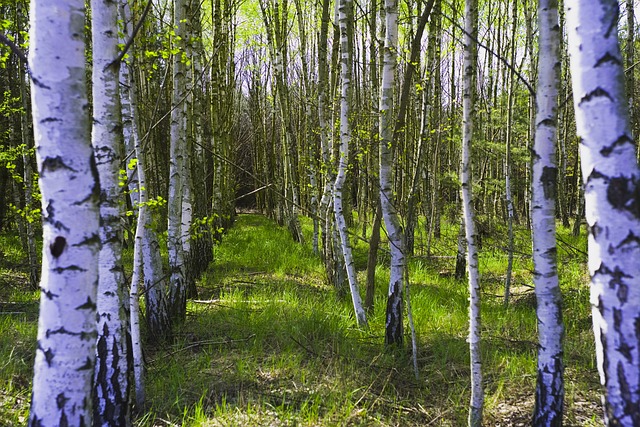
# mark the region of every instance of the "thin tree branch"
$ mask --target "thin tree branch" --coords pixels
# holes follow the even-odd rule
[[[103,71],[104,71],[113,66],[119,65],[122,61],[127,52],[132,45],[137,34],[141,28],[148,13],[151,8],[152,0],[148,0],[147,4],[144,10],[140,19],[134,28],[131,35],[125,44],[122,50],[118,56],[112,61],[104,67]]]
[[[531,84],[520,72],[517,68],[506,59],[482,43],[475,37],[472,35],[467,33],[463,27],[461,26],[445,13],[441,11],[441,15],[449,21],[453,25],[460,30],[466,35],[472,39],[478,46],[482,48],[488,53],[494,56],[500,61],[516,75],[521,82],[525,85],[529,92],[530,96],[535,97],[537,93]],[[457,39],[461,44],[462,40]]]
[[[22,62],[28,66],[28,62],[26,54],[12,41],[6,37],[3,33],[0,33],[0,42],[1,42],[7,46],[11,50],[13,54],[17,56],[20,60]]]

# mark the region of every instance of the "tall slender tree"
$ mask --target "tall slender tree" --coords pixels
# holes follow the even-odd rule
[[[98,324],[97,356],[95,374],[94,411],[94,425],[107,426],[130,426],[129,395],[129,334],[127,289],[122,261],[123,231],[121,222],[124,211],[124,200],[119,180],[120,164],[122,157],[123,138],[119,86],[119,64],[115,59],[118,55],[118,32],[114,31],[118,21],[118,2],[114,0],[91,0],[93,66],[92,75],[93,117],[92,124],[92,143],[100,180],[100,231],[101,247],[99,255],[99,279],[97,300]]]
[[[171,102],[170,166],[169,175],[168,214],[168,235],[167,240],[170,275],[169,296],[168,300],[171,322],[177,322],[183,320],[186,313],[186,289],[183,238],[182,233],[183,199],[186,180],[185,168],[186,132],[186,99],[188,95],[186,84],[186,53],[185,49],[187,10],[187,0],[175,0],[173,6],[173,31],[172,46],[175,52],[172,59],[173,83]]]
[[[339,232],[348,280],[357,323],[363,327],[367,324],[366,316],[359,291],[356,269],[343,208],[344,186],[346,178],[349,155],[349,146],[351,138],[350,110],[352,75],[353,29],[353,6],[351,0],[340,0],[339,7],[339,16],[341,52],[341,75],[342,85],[340,97],[340,151],[338,171],[334,185],[333,197],[336,226]]]
[[[402,291],[406,266],[404,234],[398,218],[394,193],[392,185],[393,159],[394,110],[393,106],[397,63],[398,35],[398,0],[385,0],[384,6],[385,12],[385,34],[383,54],[383,67],[379,110],[380,116],[379,171],[380,197],[384,221],[388,236],[391,256],[390,278],[387,303],[385,329],[385,343],[390,344],[401,344],[403,340],[403,302]]]
[[[536,309],[538,321],[539,338],[536,393],[536,402],[533,417],[533,426],[562,426],[564,392],[563,371],[563,349],[562,344],[564,332],[561,308],[561,296],[557,272],[555,212],[557,165],[556,167],[555,150],[557,140],[558,104],[558,86],[560,75],[558,4],[557,0],[540,0],[538,4],[539,38],[538,87],[536,98],[536,121],[535,139],[532,154],[532,237],[533,241],[534,281],[537,304]]]
[[[81,0],[59,1],[31,1],[29,62],[31,71],[31,88],[37,163],[42,200],[43,224],[43,241],[40,313],[29,426],[92,425],[92,391],[96,346],[96,300],[98,280],[98,255],[100,246],[98,201],[100,190],[97,170],[90,142],[85,56],[85,2]]]
[[[482,419],[484,395],[482,385],[482,376],[480,352],[480,331],[481,325],[480,302],[480,293],[476,239],[477,239],[472,189],[473,185],[472,162],[472,142],[474,138],[475,107],[477,70],[478,0],[466,0],[464,16],[465,23],[463,40],[464,58],[462,81],[463,111],[462,134],[461,188],[465,233],[467,244],[467,266],[470,298],[469,313],[469,333],[471,380],[471,397],[469,411],[469,426],[478,427],[482,425]]]
[[[640,326],[640,263],[636,262],[640,255],[640,172],[636,159],[636,147],[631,134],[623,64],[617,33],[619,6],[617,0],[575,0],[565,2],[568,42],[577,130],[580,141],[580,153],[585,203],[585,214],[589,228],[588,243],[592,314],[596,345],[597,361],[601,382],[605,388],[605,423],[610,426],[640,426],[640,348],[638,341]]]

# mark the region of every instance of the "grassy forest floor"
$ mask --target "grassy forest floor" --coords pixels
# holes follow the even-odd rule
[[[356,328],[349,297],[340,298],[325,284],[322,263],[310,248],[311,223],[304,221],[307,243],[302,246],[293,242],[286,231],[260,215],[242,214],[215,249],[215,260],[199,282],[199,300],[189,302],[187,319],[170,345],[146,349],[147,406],[137,413],[136,426],[358,426],[466,426],[469,383],[467,332],[467,283],[454,280],[452,276],[457,227],[443,228],[442,239],[432,241],[432,253],[440,257],[416,257],[411,263],[411,299],[418,340],[419,380],[415,379],[411,362],[410,335],[406,333],[407,349],[385,350],[383,344],[385,299],[388,276],[386,251],[381,250],[377,272],[376,305],[367,331]],[[536,354],[536,317],[531,275],[530,241],[526,230],[517,231],[513,299],[508,308],[503,307],[502,292],[507,259],[503,248],[505,239],[484,238],[480,261],[483,291],[483,337],[482,350],[485,390],[485,426],[529,426],[534,401]],[[25,292],[24,258],[17,237],[0,236],[0,425],[22,425],[27,417],[38,314],[37,293]],[[586,267],[586,238],[572,238],[568,230],[559,229],[559,269],[564,297],[566,385],[565,426],[601,426],[598,382],[591,325]],[[354,251],[361,287],[365,283],[366,243],[357,240]]]

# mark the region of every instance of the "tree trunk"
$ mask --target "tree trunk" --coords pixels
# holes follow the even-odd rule
[[[385,344],[390,345],[400,345],[403,341],[403,316],[402,291],[406,262],[403,230],[400,225],[395,205],[395,199],[392,184],[393,154],[392,149],[394,128],[395,122],[393,113],[394,87],[395,72],[397,67],[398,24],[398,0],[386,0],[384,5],[386,25],[380,104],[380,141],[379,148],[380,156],[379,160],[380,166],[379,174],[381,207],[388,236],[391,254],[390,279],[386,312],[385,333]]]
[[[640,202],[638,187],[640,182],[635,143],[632,139],[624,81],[624,69],[617,36],[618,2],[614,0],[577,0],[565,3],[573,90],[577,129],[580,140],[580,156],[585,198],[585,213],[589,230],[588,243],[592,314],[596,346],[597,360],[601,381],[605,388],[605,423],[610,426],[640,426],[640,376],[638,334],[640,323],[640,256]]]
[[[533,276],[536,295],[539,338],[536,393],[536,401],[533,419],[533,426],[562,426],[564,392],[563,371],[563,351],[562,344],[564,332],[561,308],[561,295],[557,272],[555,210],[557,171],[555,156],[555,148],[557,140],[557,123],[558,89],[560,66],[559,47],[558,4],[557,0],[540,0],[538,8],[540,55],[538,69],[537,110],[535,140],[532,155],[533,160],[532,195],[532,227],[534,272]]]
[[[343,210],[343,189],[346,178],[347,168],[349,157],[349,144],[351,139],[350,114],[352,67],[353,33],[352,23],[353,17],[352,4],[351,0],[339,0],[339,16],[341,52],[342,86],[340,100],[340,154],[338,171],[334,186],[334,207],[336,226],[340,235],[341,244],[355,315],[359,326],[367,326],[367,321],[359,291],[357,277],[348,230]]]
[[[99,278],[97,299],[98,325],[97,354],[95,371],[94,414],[94,426],[130,426],[129,395],[129,310],[122,258],[123,234],[121,219],[124,215],[124,199],[119,186],[119,176],[123,142],[119,85],[119,64],[110,64],[118,54],[118,35],[113,30],[118,20],[118,3],[112,0],[91,0],[93,55],[92,89],[93,99],[92,143],[100,182],[100,233],[101,247],[99,255]]]
[[[172,40],[172,48],[178,52],[173,55],[173,87],[171,105],[170,164],[169,179],[167,244],[170,275],[169,295],[168,300],[171,323],[178,323],[184,320],[186,313],[186,292],[182,230],[183,188],[185,181],[185,168],[186,132],[185,101],[187,95],[186,86],[186,70],[183,58],[184,51],[184,41],[187,35],[185,30],[186,20],[186,0],[175,0],[174,5],[174,16],[173,23],[175,34]]]
[[[478,427],[482,426],[482,416],[484,396],[482,385],[482,377],[480,353],[480,333],[481,327],[480,304],[480,292],[478,268],[478,258],[476,244],[476,229],[472,190],[473,185],[471,155],[472,143],[474,136],[476,74],[477,58],[478,10],[477,0],[465,0],[465,30],[463,38],[464,53],[463,76],[463,109],[461,174],[463,215],[465,224],[465,232],[467,244],[467,266],[470,297],[470,305],[469,310],[470,322],[468,342],[470,346],[471,396],[469,411],[469,426]]]
[[[31,2],[30,51],[31,87],[35,141],[43,217],[43,242],[40,310],[29,426],[92,425],[92,389],[96,347],[96,302],[98,281],[99,225],[99,181],[90,141],[90,118],[88,112],[85,64],[85,2],[80,0],[63,1],[38,0]]]

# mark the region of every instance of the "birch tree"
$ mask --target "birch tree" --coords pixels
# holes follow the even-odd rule
[[[592,314],[599,374],[605,390],[604,402],[605,423],[610,426],[640,426],[640,348],[639,344],[640,312],[640,223],[640,202],[638,188],[640,176],[636,159],[636,149],[630,128],[623,63],[618,40],[617,28],[619,8],[617,0],[575,0],[565,2],[568,41],[577,131],[580,141],[581,170],[584,184],[585,214],[589,228],[588,243]]]
[[[461,169],[461,188],[465,234],[467,245],[467,266],[469,289],[469,341],[470,349],[471,388],[471,397],[469,411],[469,426],[478,427],[482,425],[482,416],[484,396],[482,385],[482,377],[480,353],[480,292],[478,268],[478,258],[476,244],[476,235],[475,214],[473,204],[472,186],[473,182],[472,175],[471,150],[474,135],[476,74],[477,60],[478,9],[477,0],[465,0],[465,26],[463,40],[464,57],[462,83],[463,105]]]
[[[564,331],[561,309],[561,296],[557,273],[555,211],[557,167],[555,157],[555,150],[557,135],[557,125],[558,87],[560,66],[559,47],[560,40],[558,18],[558,0],[540,0],[538,4],[539,40],[538,86],[536,98],[537,111],[535,125],[535,137],[532,155],[532,229],[534,269],[533,276],[536,295],[539,338],[536,395],[536,402],[533,417],[533,426],[551,426],[562,425],[564,391],[563,372],[563,352],[562,343]]]
[[[92,425],[92,403],[91,394],[96,348],[96,298],[98,281],[99,223],[98,199],[99,195],[98,175],[91,145],[85,67],[85,2],[81,0],[60,1],[36,0],[31,2],[29,63],[31,70],[31,87],[37,166],[42,197],[43,227],[43,242],[40,310],[29,426]]]
[[[185,112],[186,86],[186,69],[183,56],[184,52],[184,46],[186,18],[186,0],[175,0],[174,5],[174,15],[173,24],[175,34],[172,41],[173,49],[177,51],[173,56],[173,86],[171,106],[170,160],[168,206],[168,255],[170,274],[169,297],[170,316],[172,321],[178,321],[184,318],[186,311],[186,294],[182,229],[183,187],[185,181],[184,166],[185,162],[184,153],[186,146],[186,116]]]
[[[379,110],[380,114],[379,172],[380,196],[383,216],[388,236],[391,255],[390,278],[386,313],[385,332],[385,343],[390,344],[401,344],[403,340],[403,324],[402,289],[405,271],[405,259],[404,236],[394,204],[395,200],[392,184],[392,167],[393,163],[392,148],[394,125],[393,105],[395,84],[394,80],[397,66],[398,22],[398,0],[385,0],[384,6],[385,12],[385,38],[383,52],[383,67]]]
[[[94,411],[94,425],[107,426],[125,426],[130,424],[128,347],[129,335],[127,293],[122,260],[123,232],[121,222],[123,215],[123,199],[119,184],[119,175],[123,141],[119,87],[119,63],[113,61],[118,55],[118,35],[117,31],[118,3],[113,0],[91,0],[93,55],[92,88],[93,103],[92,142],[100,183],[100,233],[101,247],[99,255],[99,276],[97,302],[98,322],[97,356],[95,374]]]
[[[146,179],[146,154],[141,142],[139,120],[138,85],[133,72],[136,68],[133,54],[128,57],[121,68],[123,98],[128,99],[130,108],[130,120],[123,122],[124,128],[130,126],[128,133],[133,141],[138,179],[138,212],[134,242],[134,251],[133,268],[129,295],[130,315],[131,350],[133,374],[133,400],[138,407],[142,407],[145,395],[144,384],[144,372],[139,307],[141,284],[144,284],[146,317],[148,336],[152,341],[161,341],[170,334],[170,328],[166,300],[167,283],[162,268],[162,261],[157,236],[151,224],[151,216]],[[121,2],[119,11],[123,26],[124,36],[128,38],[132,33],[131,11],[128,2]],[[136,45],[131,48],[136,52]]]
[[[351,0],[340,0],[339,7],[339,17],[341,52],[341,71],[342,83],[340,99],[340,150],[339,165],[334,187],[334,207],[336,226],[339,231],[352,300],[358,325],[363,326],[367,324],[366,316],[359,291],[356,271],[346,222],[343,210],[343,189],[346,177],[349,154],[349,144],[351,139],[350,114],[352,66],[353,34],[353,13]]]

